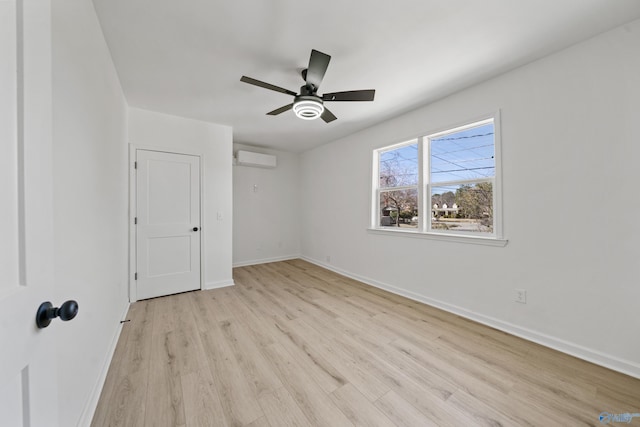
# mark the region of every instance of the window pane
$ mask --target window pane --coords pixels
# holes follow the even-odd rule
[[[389,227],[418,228],[418,205],[417,188],[412,189],[385,191],[381,191],[380,196],[380,226]]]
[[[385,152],[380,154],[379,176],[380,188],[390,188],[404,186],[412,186],[418,184],[418,145],[416,143]]]
[[[495,176],[494,143],[494,126],[492,122],[484,125],[438,136],[430,140],[431,164],[431,183],[489,178]]]
[[[431,202],[431,229],[441,231],[451,231],[493,233],[493,187],[491,182],[481,182],[470,184],[432,187]]]

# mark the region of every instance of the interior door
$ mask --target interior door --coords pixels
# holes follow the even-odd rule
[[[146,150],[136,150],[136,273],[137,300],[189,291],[201,288],[200,257],[200,160],[198,156]]]
[[[51,101],[51,16],[49,0],[0,0],[0,344],[0,424],[4,426],[58,426],[57,402],[55,334],[56,325],[43,329],[36,329],[35,314],[41,302],[53,299],[53,249]]]

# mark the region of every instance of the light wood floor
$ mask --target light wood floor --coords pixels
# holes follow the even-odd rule
[[[601,425],[597,416],[604,411],[612,413],[640,412],[640,380],[625,376],[407,299],[359,283],[300,260],[296,260],[234,269],[235,287],[206,291],[199,291],[133,303],[120,338],[93,421],[92,426],[348,426],[501,426],[536,425],[544,426]]]

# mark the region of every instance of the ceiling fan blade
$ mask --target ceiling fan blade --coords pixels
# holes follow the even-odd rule
[[[357,90],[355,91],[345,91],[341,92],[327,93],[322,96],[323,101],[373,101],[375,96],[375,90]]]
[[[322,119],[327,123],[329,123],[337,119],[337,117],[329,110],[325,107],[322,115],[321,116]]]
[[[316,50],[312,50],[306,75],[306,81],[308,85],[312,85],[317,91],[323,79],[331,58],[332,57]]]
[[[293,103],[292,103],[279,108],[267,113],[267,115],[271,115],[273,116],[278,115],[291,109],[293,105]]]
[[[264,82],[245,76],[242,76],[240,81],[267,89],[283,93],[294,96],[298,95],[295,92]]]

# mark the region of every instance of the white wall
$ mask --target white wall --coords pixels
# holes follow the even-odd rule
[[[300,256],[299,162],[299,154],[242,145],[234,143],[234,153],[241,150],[273,155],[277,156],[277,168],[269,169],[235,165],[233,169],[233,265],[238,266],[296,258]]]
[[[435,103],[301,155],[302,254],[310,260],[372,283],[481,321],[559,349],[640,377],[640,351],[638,306],[640,299],[638,256],[640,197],[638,199],[640,130],[640,21],[636,21]],[[368,233],[372,149],[498,110],[502,112],[504,213],[504,231],[509,243],[504,248],[372,234]],[[527,305],[514,303],[514,288],[527,289]],[[344,212],[337,221],[327,221],[338,207]]]
[[[233,284],[232,273],[232,131],[230,127],[143,110],[135,108],[129,108],[129,142],[138,148],[150,148],[165,149],[170,151],[201,155],[203,219],[201,223],[204,242],[203,251],[204,287],[208,289]],[[218,220],[218,212],[223,216]]]
[[[54,304],[60,304],[70,298],[79,302],[79,314],[72,322],[51,324],[57,335],[59,422],[60,426],[89,425],[120,328],[120,322],[128,306],[127,283],[127,228],[128,190],[126,132],[126,103],[91,2],[78,0],[52,1],[53,101],[53,127],[55,286]]]

